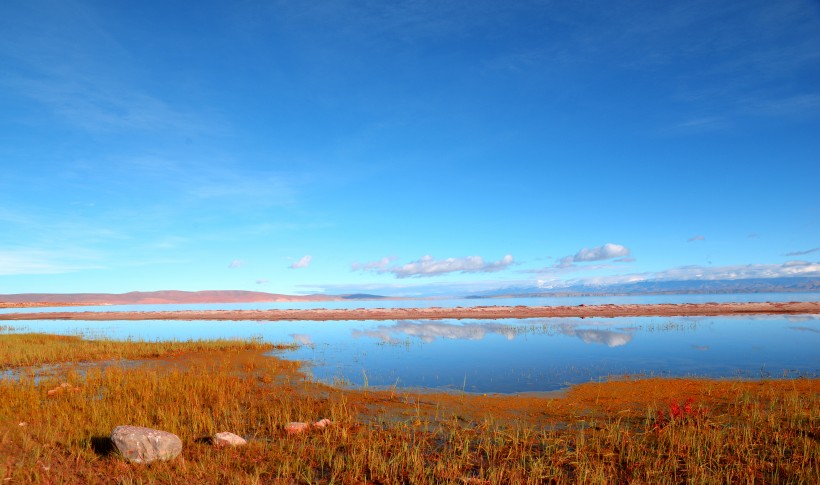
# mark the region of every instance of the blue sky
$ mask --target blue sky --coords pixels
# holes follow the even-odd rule
[[[674,279],[820,275],[820,8],[812,1],[573,2],[417,1],[265,1],[141,2],[5,0],[0,11],[0,293],[236,289],[289,293],[362,291],[388,294],[457,293],[509,286]]]

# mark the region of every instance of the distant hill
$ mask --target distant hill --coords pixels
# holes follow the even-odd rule
[[[341,298],[354,300],[359,299],[366,300],[383,299],[388,298],[380,295],[366,294],[352,294],[342,295]]]
[[[467,298],[529,297],[550,296],[620,295],[685,294],[776,293],[820,292],[820,277],[789,277],[787,278],[769,278],[721,280],[649,281],[607,285],[575,285],[550,288],[534,287],[515,287],[499,289],[471,295]]]
[[[166,290],[168,291],[138,292],[132,292],[120,294],[96,293],[50,294],[40,294],[36,293],[0,295],[0,302],[15,303],[30,303],[37,302],[60,303],[81,303],[111,305],[146,304],[184,304],[207,303],[234,303],[267,302],[327,301],[340,300],[342,296],[320,295],[308,295],[304,296],[276,294],[261,292],[231,290],[203,291],[190,292],[186,291]]]
[[[791,277],[787,278],[769,278],[725,280],[647,281],[608,285],[576,285],[548,288],[533,286],[508,287],[469,295],[468,298],[534,297],[553,296],[685,294],[777,293],[820,292],[820,277]],[[38,293],[0,295],[0,304],[29,305],[37,303],[108,305],[154,304],[240,303],[361,300],[395,299],[391,297],[364,293],[339,295],[290,295],[251,291],[225,290],[191,292],[187,291],[168,290],[148,292],[132,292],[120,294],[98,293],[72,293],[68,294]]]

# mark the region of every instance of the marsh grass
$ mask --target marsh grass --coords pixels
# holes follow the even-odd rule
[[[239,352],[200,352],[166,365],[96,368],[80,373],[70,370],[38,380],[28,376],[0,381],[0,479],[15,483],[654,483],[819,483],[820,472],[818,380],[724,381],[685,379],[639,379],[587,384],[572,388],[564,398],[417,393],[393,389],[342,390],[309,381],[301,376],[298,363],[263,356],[259,349]],[[181,458],[145,466],[129,465],[112,452],[107,436],[120,423],[160,428],[180,435],[185,446]],[[231,431],[250,439],[247,447],[217,450],[207,438],[219,431]],[[282,425],[292,421],[314,421],[329,417],[334,425],[297,436],[286,436]],[[78,390],[49,396],[47,391],[64,382]]]
[[[258,339],[235,340],[227,339],[175,341],[116,340],[108,339],[85,339],[80,336],[66,336],[36,333],[0,334],[0,369],[58,363],[107,360],[156,358],[177,355],[182,353],[248,350],[269,350],[288,346],[270,344]]]

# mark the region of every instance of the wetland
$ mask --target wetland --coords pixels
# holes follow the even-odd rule
[[[0,478],[11,483],[449,483],[706,482],[816,483],[820,478],[820,417],[817,345],[820,340],[820,318],[811,313],[715,316],[563,317],[486,319],[286,320],[32,320],[9,322],[0,329],[0,450]],[[185,445],[179,458],[146,466],[127,464],[113,451],[107,438],[113,428],[125,424],[158,428],[177,434]],[[232,449],[214,448],[208,437],[227,430],[248,439],[248,446]],[[285,432],[287,422],[329,420],[334,424],[295,437]]]

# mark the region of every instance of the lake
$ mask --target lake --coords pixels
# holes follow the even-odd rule
[[[306,361],[306,371],[316,380],[351,386],[418,387],[485,393],[541,392],[624,374],[662,376],[701,376],[717,378],[817,377],[820,366],[820,317],[813,315],[784,316],[704,317],[554,318],[489,320],[369,321],[288,321],[266,322],[238,321],[41,321],[7,322],[15,330],[116,338],[169,339],[260,337],[268,342],[299,342],[297,350],[275,353],[281,358]]]

